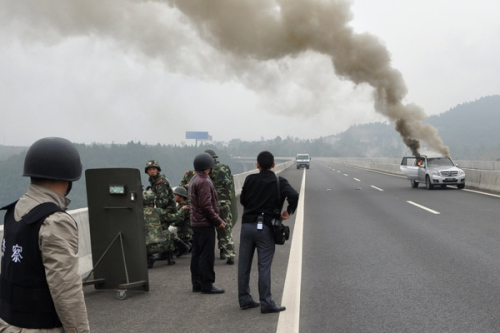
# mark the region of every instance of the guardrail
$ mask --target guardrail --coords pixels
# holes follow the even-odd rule
[[[466,187],[471,187],[496,192],[500,192],[500,162],[458,161],[455,162],[466,172]],[[68,211],[77,223],[79,231],[79,246],[80,274],[83,276],[92,269],[92,259],[88,211],[87,207]],[[399,167],[401,159],[379,158],[368,159],[366,158],[332,158],[329,159],[341,164],[390,173],[403,175]],[[237,195],[241,194],[241,189],[247,175],[260,172],[256,169],[243,173],[234,175],[235,191]],[[277,174],[295,164],[293,160],[276,165],[274,170]],[[0,228],[0,238],[3,238],[3,224]]]
[[[79,233],[79,272],[82,277],[92,270],[93,265],[92,262],[92,257],[89,222],[88,208],[79,208],[81,209],[69,210],[68,212],[75,220],[77,222]],[[235,189],[236,195],[241,194],[241,189],[247,175],[260,172],[257,168],[253,170],[233,176],[235,185]],[[274,171],[278,174],[296,162],[292,160],[287,162],[281,163],[275,166]],[[3,239],[3,225],[0,225],[0,238]]]

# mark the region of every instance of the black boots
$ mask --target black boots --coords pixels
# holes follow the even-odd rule
[[[220,259],[222,260],[226,260],[227,258],[224,250],[222,249],[220,249]]]
[[[154,268],[153,267],[153,266],[156,260],[154,256],[153,257],[152,255],[147,257],[147,265],[148,269]]]
[[[167,265],[174,265],[175,263],[174,256],[173,252],[168,252],[167,261]]]
[[[177,249],[176,256],[179,257],[187,253],[191,250],[191,245],[182,241],[183,240],[176,240],[175,243]]]

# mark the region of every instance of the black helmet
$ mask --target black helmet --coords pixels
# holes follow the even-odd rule
[[[207,149],[206,151],[205,149],[205,152],[211,155],[214,159],[218,158],[218,156],[215,152],[215,151],[211,149]]]
[[[152,167],[153,167],[157,168],[160,173],[161,169],[159,162],[155,160],[151,160],[147,162],[145,168],[145,173],[147,173],[148,169]]]
[[[66,139],[55,137],[48,137],[37,141],[29,148],[25,158],[23,176],[45,179],[61,180],[71,182],[80,179],[82,171],[82,165],[78,151],[74,145]]]
[[[186,198],[188,197],[188,193],[186,189],[180,185],[173,190],[173,193],[183,197]]]
[[[194,168],[196,171],[200,171],[212,168],[215,164],[214,160],[211,155],[205,152],[204,153],[198,154],[194,159],[193,164]]]

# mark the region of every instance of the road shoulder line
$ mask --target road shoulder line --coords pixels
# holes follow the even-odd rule
[[[282,305],[286,306],[286,311],[280,312],[276,333],[298,333],[300,324],[300,305],[301,289],[302,267],[303,230],[304,214],[305,185],[306,175],[306,168],[304,171],[299,196],[298,208],[297,209],[288,264],[282,299]]]

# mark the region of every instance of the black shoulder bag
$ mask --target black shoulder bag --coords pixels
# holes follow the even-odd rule
[[[275,244],[281,245],[285,244],[285,241],[289,239],[290,231],[289,227],[282,223],[281,214],[281,209],[276,209],[274,213],[274,217],[271,222],[274,238]],[[278,194],[278,200],[281,205],[279,176],[276,175],[277,180]]]

